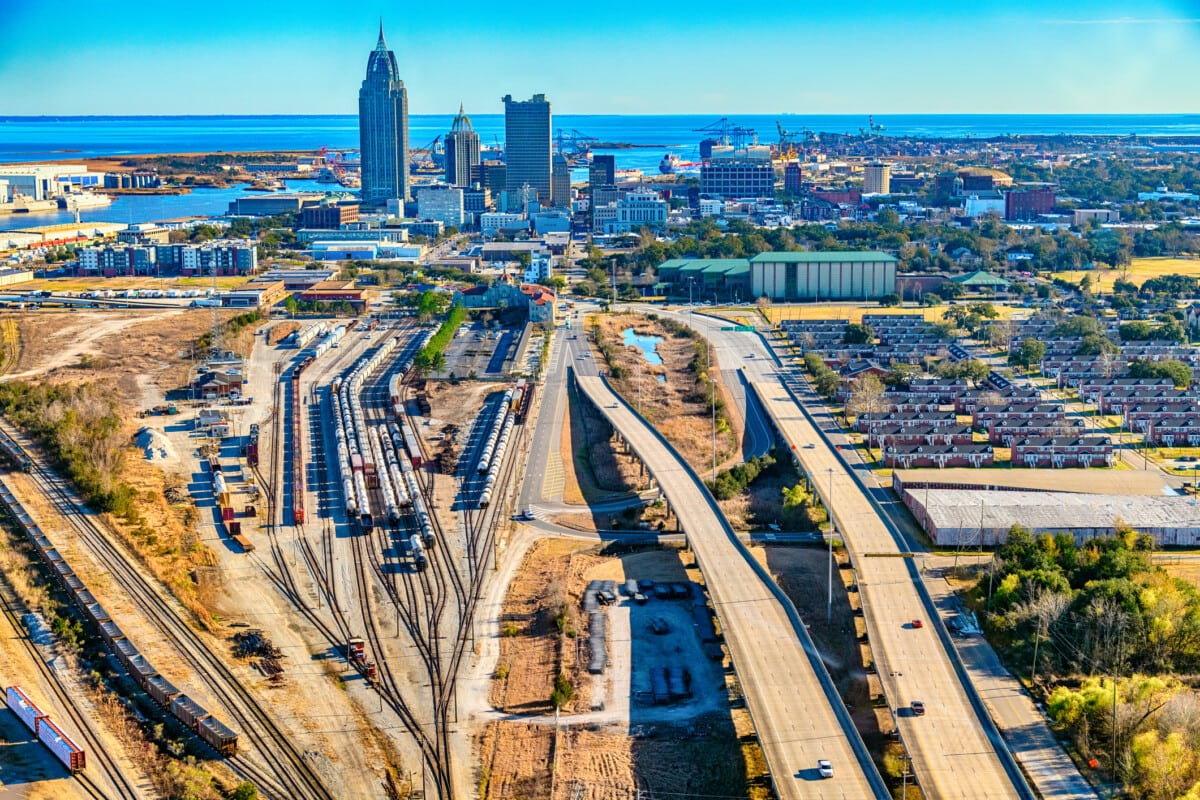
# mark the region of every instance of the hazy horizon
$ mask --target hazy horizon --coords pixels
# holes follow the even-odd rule
[[[798,115],[868,114],[1188,114],[1197,103],[1192,77],[1200,71],[1200,12],[1190,0],[1065,0],[1048,6],[1034,0],[988,0],[967,6],[942,0],[918,4],[865,0],[850,11],[810,2],[740,13],[713,1],[648,5],[620,1],[572,14],[569,8],[534,0],[515,10],[471,0],[413,15],[384,0],[367,0],[348,13],[311,0],[247,4],[216,0],[197,7],[113,0],[102,7],[81,0],[0,2],[0,96],[12,116],[150,116],[351,115],[381,16],[409,93],[411,114],[453,113],[461,101],[472,115],[500,113],[502,95],[547,94],[557,114],[624,115],[778,114],[783,107]]]

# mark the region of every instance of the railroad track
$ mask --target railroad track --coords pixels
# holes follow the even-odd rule
[[[163,596],[166,591],[151,584],[140,571],[109,539],[80,500],[66,487],[63,480],[35,459],[30,475],[41,490],[66,518],[84,543],[152,623],[175,648],[197,677],[201,677],[241,728],[241,735],[252,742],[270,772],[265,772],[242,755],[226,759],[236,772],[255,782],[265,794],[283,798],[333,798],[321,779],[289,737],[237,678],[219,655],[212,650]]]
[[[77,705],[73,691],[67,687],[59,674],[45,660],[41,652],[28,635],[15,609],[17,602],[13,596],[11,587],[5,579],[0,585],[0,597],[2,601],[3,615],[13,629],[15,638],[19,639],[42,675],[50,686],[59,706],[64,710],[71,725],[66,731],[88,752],[88,770],[95,766],[103,772],[117,792],[115,796],[119,800],[138,800],[144,796],[127,777],[116,760],[104,745],[91,718]],[[85,772],[80,772],[75,775],[78,781],[91,796],[106,799],[113,796],[92,777]]]

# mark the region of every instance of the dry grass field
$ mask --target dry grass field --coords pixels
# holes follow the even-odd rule
[[[922,315],[927,321],[940,322],[949,306],[939,305],[926,308],[908,307],[883,308],[876,303],[807,303],[807,304],[773,305],[762,311],[773,325],[785,320],[846,320],[850,322],[861,322],[863,316],[873,314],[889,314]],[[994,303],[1002,318],[1009,318],[1021,313],[1029,313],[1029,309],[1016,306],[1008,306]],[[723,316],[738,321],[753,313],[745,309],[729,309],[718,312]]]
[[[213,287],[213,279],[209,277],[183,277],[167,278],[133,277],[96,278],[88,277],[71,277],[40,279],[13,285],[9,289],[16,291],[48,290],[55,292],[78,292],[98,290],[156,289],[160,290],[177,289],[209,289]],[[216,285],[219,290],[230,290],[248,282],[249,278],[237,276],[217,276]]]
[[[1076,283],[1086,275],[1092,277],[1093,291],[1110,294],[1115,280],[1122,277],[1140,286],[1145,280],[1170,274],[1176,274],[1200,277],[1200,257],[1184,258],[1154,257],[1152,258],[1134,258],[1128,270],[1116,269],[1107,269],[1066,271],[1055,273],[1054,277]]]

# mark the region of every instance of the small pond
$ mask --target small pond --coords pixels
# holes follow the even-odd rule
[[[656,365],[664,363],[656,351],[657,345],[663,341],[662,337],[648,336],[638,336],[633,327],[625,329],[622,333],[625,346],[630,347],[635,347],[641,350],[647,363]]]

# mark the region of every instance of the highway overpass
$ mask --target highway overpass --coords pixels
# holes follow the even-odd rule
[[[887,790],[794,607],[766,572],[740,543],[701,480],[665,440],[610,388],[601,376],[574,374],[581,395],[595,405],[636,453],[660,487],[696,555],[716,611],[779,798],[787,800],[794,798],[841,798],[848,800],[888,797]],[[822,780],[816,769],[820,758],[833,762],[834,778]]]

